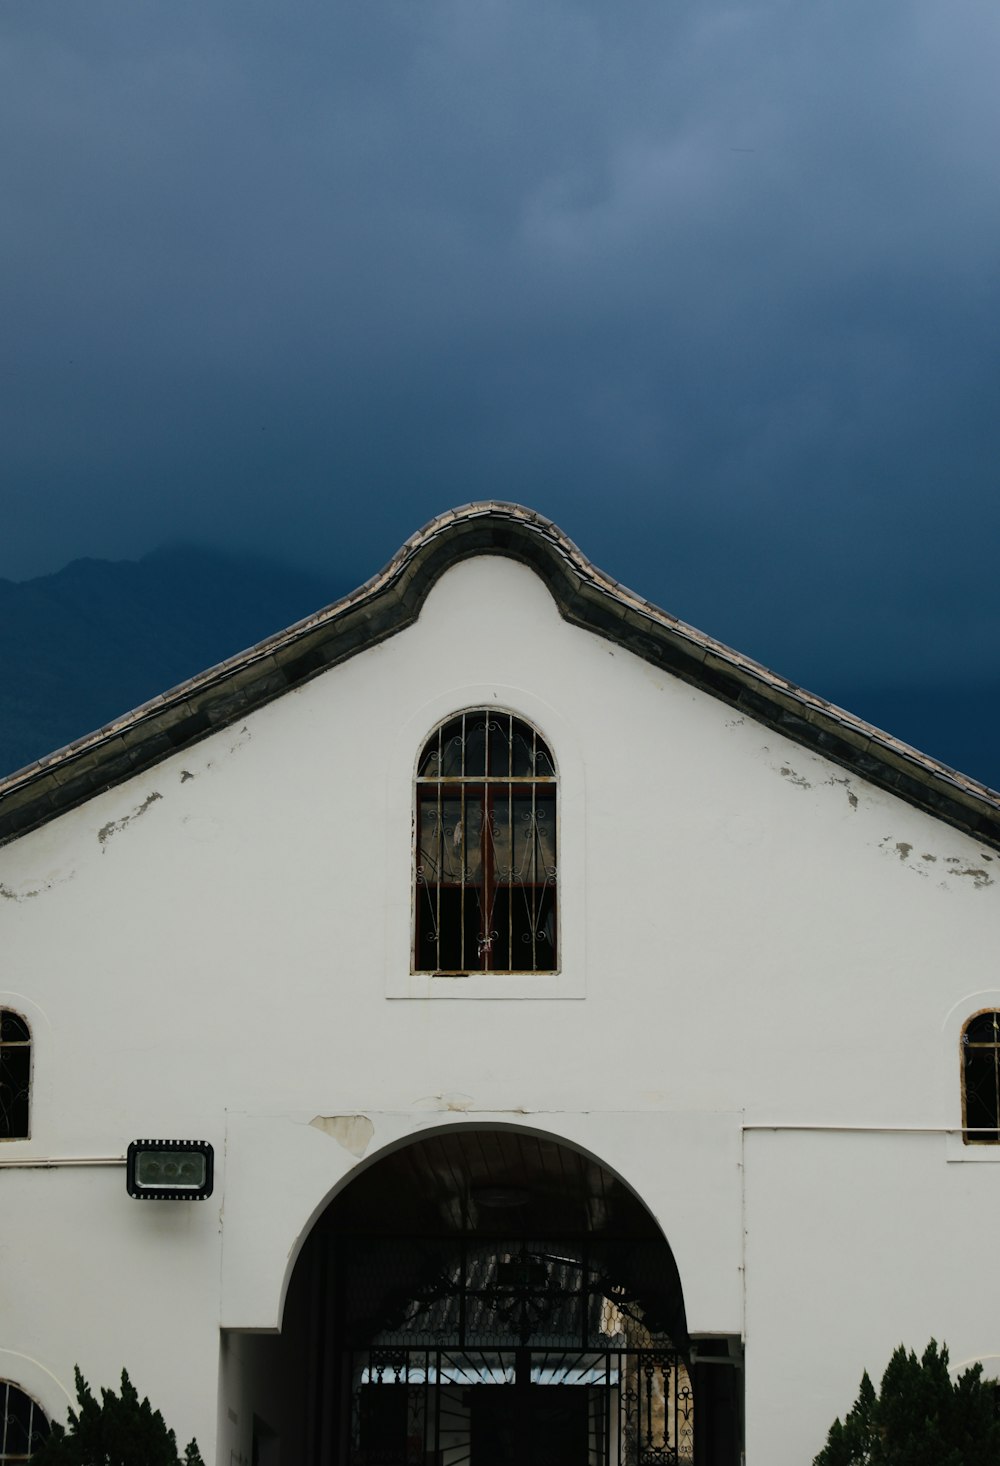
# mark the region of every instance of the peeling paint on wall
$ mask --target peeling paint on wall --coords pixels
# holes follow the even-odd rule
[[[124,816],[118,820],[109,822],[100,828],[97,835],[98,841],[102,848],[102,853],[107,841],[145,813],[154,803],[164,797],[158,792],[152,791],[140,805],[129,814]]]
[[[0,898],[17,901],[31,898],[39,894],[41,888],[17,892],[0,882]]]
[[[18,889],[0,883],[0,899],[11,900],[17,902],[35,898],[74,878],[75,871],[68,874],[35,886]]]
[[[982,868],[968,866],[963,868],[954,868],[949,871],[948,875],[966,878],[971,878],[975,887],[981,889],[994,884],[994,878]]]
[[[811,781],[787,764],[776,765],[776,771],[791,784],[796,787],[808,790],[814,787],[843,787],[850,809],[856,811],[859,806],[859,797],[854,788],[851,779],[846,776],[831,775],[827,778],[822,780],[820,785],[814,786]],[[765,744],[764,751],[768,749]]]
[[[858,795],[854,791],[851,784],[851,780],[845,776],[832,776],[824,781],[825,785],[830,786],[840,786],[844,787],[849,805],[853,810],[857,810],[859,803]]]
[[[331,1137],[352,1154],[359,1158],[363,1157],[374,1136],[374,1125],[370,1118],[364,1115],[316,1116],[310,1121],[310,1125]]]
[[[939,856],[929,851],[923,851],[912,859],[914,848],[912,842],[895,840],[893,836],[887,835],[880,843],[879,847],[884,853],[896,856],[906,867],[924,878],[930,874],[928,867],[941,861],[945,867],[944,875],[948,878],[957,877],[971,880],[975,889],[984,889],[996,883],[996,877],[982,865],[973,864],[965,857],[953,856]],[[984,862],[992,862],[993,857],[980,851],[980,859]],[[949,890],[947,878],[939,883],[942,889]]]
[[[251,741],[252,735],[248,727],[243,725],[234,739],[224,752],[217,751],[215,755],[206,760],[200,772],[207,773],[219,765],[220,759],[236,754]],[[180,775],[180,782],[185,782],[198,776],[189,769],[182,769]]]

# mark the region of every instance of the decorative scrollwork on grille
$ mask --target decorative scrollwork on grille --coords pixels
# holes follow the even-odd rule
[[[369,1369],[374,1378],[375,1382],[383,1383],[387,1369],[391,1372],[394,1382],[398,1383],[401,1379],[407,1363],[408,1354],[405,1349],[383,1349],[375,1348],[370,1351],[369,1360]]]

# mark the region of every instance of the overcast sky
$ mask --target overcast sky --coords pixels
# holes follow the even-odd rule
[[[672,611],[801,680],[908,681],[996,677],[1000,624],[998,445],[1000,430],[1000,5],[994,0],[309,0],[5,0],[0,10],[0,332],[3,485],[0,576],[30,578],[80,556],[133,557],[176,539],[267,552],[354,583],[368,577],[429,517],[458,503],[494,496],[526,503],[553,518],[598,565]]]

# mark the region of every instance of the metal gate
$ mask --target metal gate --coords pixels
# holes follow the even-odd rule
[[[683,1357],[672,1348],[583,1350],[518,1348],[469,1352],[429,1347],[372,1347],[349,1353],[350,1403],[349,1439],[345,1456],[349,1466],[689,1466],[693,1459],[693,1398]]]

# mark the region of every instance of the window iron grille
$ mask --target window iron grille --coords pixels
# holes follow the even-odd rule
[[[351,1247],[351,1263],[344,1280],[342,1325],[345,1342],[357,1347],[372,1344],[384,1348],[446,1345],[469,1352],[482,1349],[505,1350],[519,1347],[580,1349],[673,1347],[686,1336],[671,1259],[660,1241],[585,1239],[575,1241],[536,1239],[482,1239],[473,1236],[441,1239],[405,1237],[354,1238]]]
[[[553,972],[557,970],[557,782],[553,755],[537,731],[525,720],[492,709],[462,713],[441,724],[422,749],[417,771],[415,824],[414,971],[461,975],[476,972]]]
[[[1000,1011],[988,1010],[972,1017],[963,1028],[962,1041],[963,1137],[965,1144],[1000,1144]]]
[[[31,1042],[30,1030],[25,1019],[11,1010],[0,1008],[0,1139],[28,1138],[29,1133]]]
[[[693,1392],[685,1360],[676,1350],[531,1350],[459,1352],[442,1348],[375,1348],[350,1352],[346,1365],[350,1377],[351,1405],[345,1462],[352,1466],[511,1466],[581,1466],[690,1466],[694,1458]]]
[[[50,1433],[49,1421],[39,1406],[26,1394],[15,1385],[7,1381],[0,1381],[0,1466],[12,1466],[27,1462],[32,1454],[40,1448]]]

